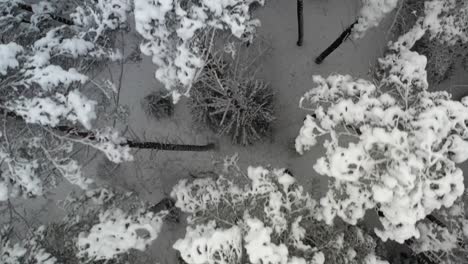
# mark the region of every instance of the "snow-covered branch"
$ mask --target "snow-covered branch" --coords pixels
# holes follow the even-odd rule
[[[238,263],[243,259],[248,259],[250,263],[301,264],[307,263],[320,264],[346,259],[350,263],[361,263],[366,256],[372,253],[375,246],[373,239],[358,228],[326,227],[325,223],[317,221],[318,213],[316,203],[297,183],[288,170],[271,170],[261,167],[249,167],[246,174],[242,173],[233,159],[227,159],[223,170],[217,179],[209,178],[200,178],[192,181],[182,180],[174,188],[171,195],[175,200],[176,207],[189,214],[187,231],[185,237],[174,244],[174,248],[179,251],[184,261],[188,263]]]
[[[251,40],[259,21],[250,17],[250,4],[259,3],[263,5],[264,0],[233,0],[211,1],[205,0],[201,1],[149,0],[135,0],[135,12],[136,28],[146,41],[141,46],[142,52],[146,55],[151,56],[153,61],[158,67],[156,74],[156,78],[163,83],[167,90],[172,93],[174,101],[177,102],[181,95],[188,95],[191,86],[205,62],[205,54],[211,47],[212,43],[204,43],[203,39],[205,34],[209,34],[212,30],[226,30],[239,39]]]

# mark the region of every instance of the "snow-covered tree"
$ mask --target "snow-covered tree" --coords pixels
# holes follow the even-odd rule
[[[128,146],[122,146],[123,139],[114,131],[107,129],[93,131],[94,139],[76,137],[76,131],[81,129],[90,130],[96,117],[97,102],[88,97],[101,93],[108,97],[113,91],[110,86],[98,83],[86,75],[100,63],[118,60],[122,57],[119,52],[113,48],[113,36],[116,31],[125,29],[130,3],[125,0],[100,0],[69,4],[58,1],[42,1],[30,6],[20,1],[0,1],[0,29],[2,37],[0,43],[0,86],[2,90],[0,101],[3,128],[0,137],[0,155],[3,172],[0,181],[0,202],[11,196],[24,195],[33,196],[43,194],[46,184],[55,185],[55,177],[48,177],[53,173],[58,173],[70,182],[86,189],[91,181],[82,175],[80,165],[71,157],[74,151],[74,143],[82,144],[103,152],[111,161],[118,162],[132,159]]]
[[[171,195],[175,200],[175,206],[189,215],[186,236],[173,245],[187,264],[215,263],[275,263],[279,264],[294,263],[310,263],[314,264],[333,263],[362,263],[367,256],[374,253],[375,240],[357,227],[343,226],[327,227],[324,223],[317,220],[318,209],[315,201],[299,185],[288,170],[274,169],[270,170],[262,167],[249,167],[245,175],[237,166],[237,159],[233,157],[225,160],[224,169],[217,178],[199,178],[192,181],[182,180],[173,189]]]
[[[425,13],[411,30],[389,45],[389,53],[380,62],[381,75],[377,85],[362,79],[355,79],[347,75],[332,75],[326,78],[314,76],[316,87],[303,96],[300,106],[313,112],[307,116],[296,140],[296,150],[301,153],[315,145],[318,137],[326,135],[331,137],[325,141],[326,156],[319,159],[314,167],[317,172],[331,178],[328,194],[321,201],[323,218],[331,224],[336,215],[351,224],[356,224],[365,214],[368,209],[375,208],[380,211],[382,228],[376,230],[376,234],[384,240],[391,239],[401,243],[412,237],[419,238],[421,234],[418,223],[432,213],[442,208],[449,208],[464,193],[463,174],[457,165],[468,158],[468,115],[468,106],[463,102],[454,101],[447,92],[429,92],[425,68],[427,61],[425,57],[411,50],[416,40],[428,31],[436,39],[450,44],[459,41],[465,41],[465,34],[458,21],[453,18],[450,12],[459,5],[456,1],[426,1]]]
[[[153,61],[158,67],[155,75],[158,80],[163,83],[167,90],[172,93],[174,101],[178,101],[181,95],[188,95],[192,83],[197,77],[205,62],[206,51],[210,50],[213,44],[212,40],[207,43],[203,42],[205,34],[211,35],[216,30],[226,30],[239,39],[252,40],[256,27],[260,25],[258,20],[250,18],[250,5],[257,3],[263,5],[264,0],[222,0],[218,1],[204,0],[200,1],[150,0],[135,0],[135,13],[136,29],[144,39],[140,50],[146,55],[151,56]]]
[[[111,263],[136,263],[137,255],[128,255],[138,251],[143,251],[157,238],[162,227],[163,221],[169,214],[168,208],[157,205],[152,207],[141,202],[135,194],[102,188],[88,191],[79,196],[71,195],[61,204],[66,212],[65,218],[36,228],[26,239],[18,240],[13,227],[5,226],[0,233],[0,257],[1,263],[15,264],[24,263],[52,264],[59,263],[95,263],[99,261],[114,261]]]

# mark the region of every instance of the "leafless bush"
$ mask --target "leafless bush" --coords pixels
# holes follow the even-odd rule
[[[271,127],[271,123],[275,120],[273,108],[273,93],[269,84],[255,77],[258,60],[265,54],[266,49],[259,46],[260,39],[247,48],[238,43],[229,43],[223,51],[210,52],[207,57],[207,63],[192,88],[191,95],[192,111],[196,120],[206,123],[220,135],[230,135],[234,143],[245,145],[251,144],[267,135]]]
[[[166,118],[172,116],[174,110],[174,106],[171,97],[167,96],[164,92],[160,91],[155,91],[145,96],[142,102],[142,106],[144,110],[147,115],[156,119]]]

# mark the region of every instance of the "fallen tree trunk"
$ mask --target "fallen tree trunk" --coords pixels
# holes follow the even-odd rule
[[[317,64],[321,64],[326,57],[328,56],[341,45],[344,41],[348,39],[352,32],[352,29],[354,26],[359,21],[356,21],[352,24],[342,32],[338,38],[327,48],[315,59],[315,63]]]
[[[160,150],[169,151],[206,151],[214,150],[217,146],[213,143],[211,143],[204,145],[176,144],[169,143],[153,142],[140,142],[126,139],[128,140],[120,145],[124,146],[127,145],[131,148],[146,149]],[[93,131],[79,131],[72,127],[64,126],[57,126],[52,129],[55,129],[70,135],[91,140],[97,140],[97,139]]]
[[[124,143],[120,144],[123,146],[127,145],[131,148],[144,149],[148,149],[168,151],[187,151],[198,152],[215,150],[217,146],[213,143],[202,145],[181,144],[177,144],[156,142],[143,142],[135,141],[127,139]],[[62,125],[48,128],[59,131],[69,135],[93,141],[97,140],[95,133],[92,131],[80,131],[73,127]],[[25,121],[22,117],[10,111],[6,112],[0,110],[0,114],[13,118],[20,121]]]

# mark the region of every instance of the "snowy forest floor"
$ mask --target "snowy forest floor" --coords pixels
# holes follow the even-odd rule
[[[104,157],[99,156],[86,166],[85,172],[89,177],[97,179],[100,183],[138,193],[142,200],[156,203],[169,194],[173,185],[181,179],[190,177],[190,173],[210,171],[214,161],[218,161],[224,157],[238,153],[241,167],[254,166],[271,166],[277,168],[289,168],[309,192],[318,199],[326,190],[327,179],[318,176],[312,167],[318,157],[324,154],[320,146],[302,156],[294,151],[294,140],[307,112],[298,108],[299,98],[312,87],[312,75],[326,76],[332,73],[341,73],[372,80],[371,70],[378,57],[382,56],[388,42],[393,37],[388,34],[388,29],[394,19],[394,15],[389,15],[379,28],[370,30],[364,38],[354,42],[348,40],[319,66],[314,63],[315,57],[333,41],[349,25],[354,21],[359,9],[359,1],[351,0],[304,0],[304,43],[302,47],[296,46],[297,34],[296,1],[268,0],[265,7],[257,10],[255,15],[263,22],[258,34],[271,45],[272,49],[262,62],[263,68],[260,77],[270,83],[275,92],[275,111],[277,119],[274,125],[271,138],[247,147],[235,145],[226,137],[219,138],[212,132],[193,122],[186,98],[176,105],[174,116],[168,119],[156,120],[146,115],[141,105],[142,99],[152,91],[163,90],[163,86],[154,79],[155,67],[149,58],[142,55],[142,60],[137,63],[124,64],[120,95],[120,104],[128,107],[129,113],[128,122],[118,126],[127,127],[141,139],[186,144],[203,144],[215,141],[219,144],[219,149],[211,152],[152,152],[145,150],[137,151],[134,162],[115,166],[106,162]],[[63,183],[52,193],[48,194],[42,199],[15,202],[16,211],[22,212],[31,224],[52,222],[63,213],[56,203],[67,195],[73,188]],[[184,233],[182,227],[166,225],[161,235],[154,243],[154,247],[144,252],[153,263],[172,264],[177,263],[171,247],[174,241]],[[437,89],[447,89],[456,94],[455,98],[461,97],[468,83],[468,76],[460,70],[455,70],[454,75],[443,83],[437,86]],[[114,65],[108,70],[104,70],[100,79],[111,78],[119,85],[120,65]],[[127,55],[138,49],[138,39],[125,36],[123,44]]]

